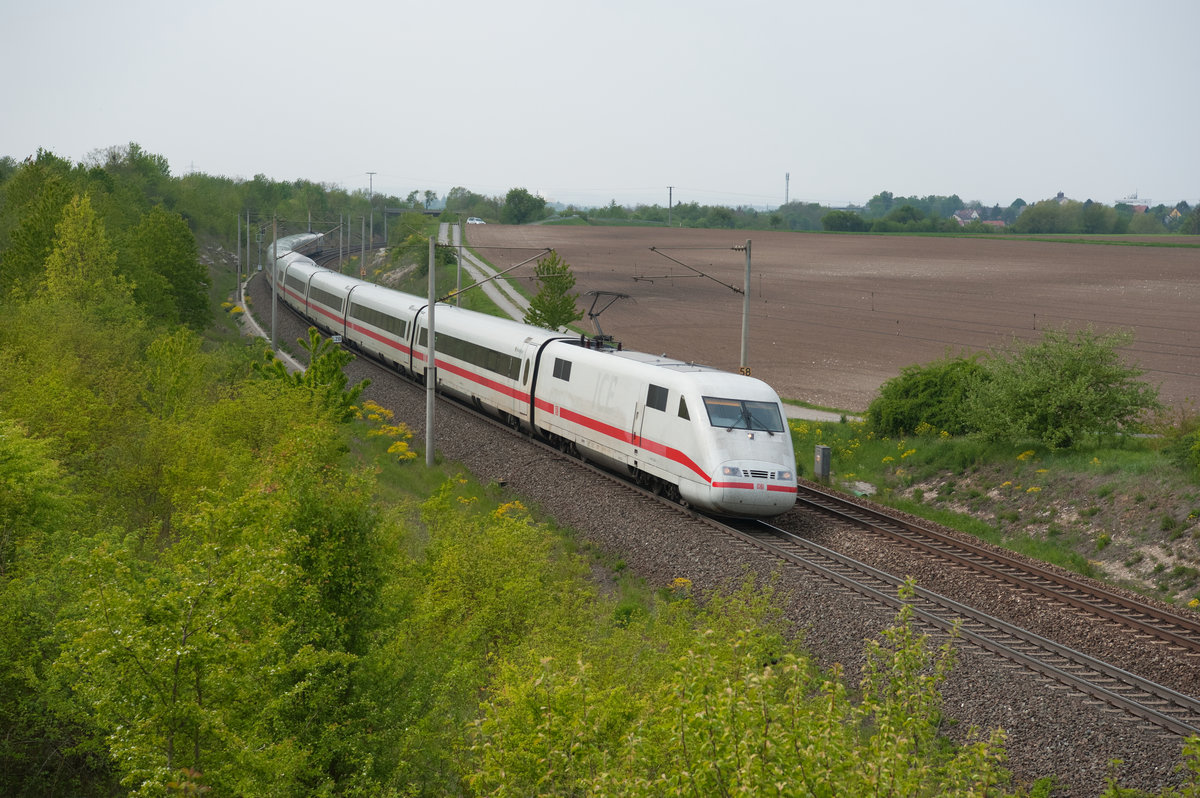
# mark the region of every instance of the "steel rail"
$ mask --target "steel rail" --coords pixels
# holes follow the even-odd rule
[[[886,591],[898,588],[903,580],[760,520],[750,525],[751,531],[725,524],[728,533],[856,592],[875,602],[898,608],[908,603],[918,619],[946,633],[953,632],[975,645],[1179,736],[1200,735],[1200,701],[1138,676],[916,585],[913,592],[920,602],[907,602]],[[787,547],[773,542],[783,537]],[[796,553],[796,547],[806,550],[806,554]]]
[[[1158,607],[1140,603],[1098,585],[1090,584],[1013,557],[1008,556],[850,501],[835,493],[806,484],[800,484],[797,502],[906,544],[921,551],[933,554],[973,570],[1054,599],[1081,610],[1130,627],[1184,650],[1200,655],[1200,620],[1169,612]]]

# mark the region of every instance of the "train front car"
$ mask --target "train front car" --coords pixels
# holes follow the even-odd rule
[[[702,409],[702,417],[695,420],[704,427],[705,468],[711,476],[708,486],[694,503],[707,506],[718,514],[743,517],[770,517],[787,511],[795,505],[797,493],[794,450],[782,405],[773,389],[761,380],[723,372],[706,371],[689,374],[696,406]]]
[[[793,448],[777,395],[762,381],[667,357],[605,347],[583,347],[567,341],[548,342],[540,358],[535,390],[534,427],[541,436],[572,446],[591,461],[630,475],[637,483],[711,514],[744,517],[771,517],[794,507],[797,491]]]

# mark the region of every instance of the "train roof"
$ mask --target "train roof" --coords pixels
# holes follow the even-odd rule
[[[578,340],[565,339],[556,344],[577,347],[581,353],[586,352],[588,357],[609,357],[631,364],[628,368],[632,371],[657,368],[668,372],[673,376],[661,375],[662,384],[688,385],[693,390],[706,394],[736,396],[740,398],[778,401],[777,394],[768,384],[757,378],[730,372],[714,367],[660,355],[635,351],[604,348],[580,347]],[[643,376],[655,381],[648,371],[642,371]],[[565,355],[560,349],[559,356]]]
[[[637,362],[683,372],[716,372],[720,370],[713,367],[692,362],[686,362],[664,355],[653,355],[648,353],[626,350],[605,350],[614,356]]]
[[[284,253],[297,250],[309,243],[323,238],[323,234],[317,233],[300,233],[279,238],[275,240],[276,254],[278,256]]]

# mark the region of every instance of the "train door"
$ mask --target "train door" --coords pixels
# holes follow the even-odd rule
[[[527,337],[522,345],[518,346],[517,356],[520,362],[520,374],[518,378],[519,386],[516,395],[515,415],[523,421],[529,423],[531,419],[530,405],[534,396],[534,373],[538,355],[539,345]]]
[[[641,448],[641,440],[642,428],[644,421],[645,403],[639,400],[635,402],[631,428],[631,444],[636,448]]]
[[[412,369],[414,377],[423,382],[429,372],[429,366],[428,327],[422,325],[417,329],[415,337],[417,345],[413,347]]]

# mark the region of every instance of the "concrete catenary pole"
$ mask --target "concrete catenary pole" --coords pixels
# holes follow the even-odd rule
[[[271,297],[271,344],[272,352],[277,351],[276,316],[277,312],[277,221],[273,215],[272,224],[272,238],[270,263]]]
[[[745,277],[743,295],[743,312],[741,342],[740,373],[747,375],[751,372],[748,365],[748,338],[749,322],[751,266],[751,240],[747,239],[745,245]]]
[[[427,359],[425,373],[427,386],[426,409],[426,465],[428,469],[434,465],[435,443],[434,429],[435,415],[436,366],[435,333],[435,308],[436,300],[435,277],[435,237],[431,236],[429,240],[428,269],[428,334]]]
[[[374,240],[373,237],[373,177],[376,172],[368,172],[369,178],[369,202],[368,200],[370,216],[370,239],[373,247]]]

